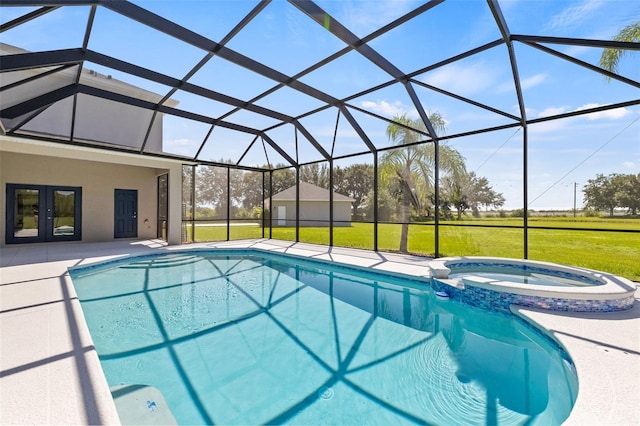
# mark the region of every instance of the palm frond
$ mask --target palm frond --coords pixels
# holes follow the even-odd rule
[[[604,48],[600,60],[600,66],[606,70],[615,73],[617,72],[619,62],[621,58],[629,52],[629,50],[612,48]],[[619,33],[612,39],[616,41],[629,42],[640,42],[640,21],[636,21],[621,29]],[[610,81],[610,77],[606,77],[608,81]]]

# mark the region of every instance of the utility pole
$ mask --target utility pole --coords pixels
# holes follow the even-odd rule
[[[574,189],[573,206],[573,213],[574,219],[576,216],[576,196],[577,182],[574,182]]]

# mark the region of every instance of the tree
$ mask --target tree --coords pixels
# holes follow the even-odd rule
[[[222,167],[206,166],[197,166],[196,185],[196,189],[197,199],[194,201],[197,207],[204,205],[212,206],[215,210],[218,216],[225,217],[226,213],[227,199],[227,168]]]
[[[336,167],[334,169],[334,190],[339,193],[350,197],[355,200],[352,204],[353,208],[353,215],[361,214],[361,207],[363,203],[373,186],[374,175],[373,170],[373,166],[369,164],[353,164],[343,169]]]
[[[474,172],[455,177],[449,176],[443,177],[444,198],[456,209],[457,215],[457,219],[461,220],[463,212],[470,208],[476,217],[479,213],[481,207],[500,207],[504,205],[505,199],[503,195],[494,191],[486,177],[477,177]]]
[[[600,66],[605,69],[611,72],[617,72],[617,68],[620,60],[630,50],[611,48],[605,48],[602,53],[600,60]],[[616,41],[629,42],[640,42],[640,21],[636,21],[621,29],[619,33],[612,39]]]
[[[468,188],[470,184],[467,174],[464,182],[459,179],[454,179],[448,176],[443,179],[443,187],[445,191],[444,197],[448,204],[450,204],[457,210],[457,219],[461,221],[462,213],[471,207],[468,197]]]
[[[242,206],[242,208],[248,211],[252,211],[256,207],[262,207],[262,203],[264,199],[263,188],[263,175],[261,172],[245,171],[237,171],[236,175],[237,183],[231,187],[232,191],[231,192],[234,204]]]
[[[231,219],[237,218],[243,199],[243,191],[244,187],[243,182],[244,171],[237,169],[230,169],[229,172],[229,211]]]
[[[598,174],[595,179],[589,179],[587,185],[583,188],[585,207],[597,210],[604,210],[608,211],[610,216],[613,216],[614,210],[617,206],[616,195],[616,186],[614,182],[616,178],[620,174],[614,174],[607,176],[600,174]]]
[[[471,203],[471,207],[475,215],[480,208],[486,208],[490,207],[499,208],[505,204],[505,198],[503,194],[494,191],[487,178],[483,177],[477,178],[472,172],[472,182],[470,191]]]
[[[640,174],[636,175],[630,174],[626,175],[615,173],[606,176],[598,174],[595,179],[590,179],[583,189],[585,197],[585,207],[597,210],[604,210],[608,211],[609,215],[613,216],[615,208],[624,208],[628,210],[629,214],[636,215],[640,210]]]
[[[405,147],[388,151],[381,159],[383,171],[392,172],[396,179],[400,205],[400,219],[402,223],[400,243],[400,252],[408,252],[408,225],[411,205],[419,212],[424,201],[429,199],[429,194],[433,185],[431,178],[434,174],[435,164],[435,145],[431,143],[424,143]],[[387,136],[394,144],[399,146],[416,143],[425,138],[421,132],[426,132],[426,125],[419,119],[413,120],[403,115],[394,117],[394,122],[389,124],[386,130]],[[441,172],[456,175],[464,173],[465,169],[464,159],[459,152],[442,143],[439,148],[440,168]],[[429,114],[429,120],[436,131],[440,133],[444,131],[446,124],[442,116],[437,111]]]
[[[636,175],[631,174],[627,175],[620,175],[616,176],[612,183],[615,188],[615,200],[617,207],[626,208],[631,215],[637,215],[640,210],[640,173]]]
[[[194,201],[192,198],[192,193],[191,189],[195,176],[194,168],[191,166],[182,166],[182,191],[183,215],[183,219],[187,219],[191,218],[192,212],[192,206],[194,205]]]
[[[327,164],[325,163],[321,166],[317,163],[307,165],[300,167],[300,181],[310,183],[323,188],[328,188],[329,184],[329,172]]]
[[[296,183],[296,175],[294,171],[290,168],[285,168],[283,169],[275,170],[272,174],[272,181],[271,183],[273,194],[274,195],[287,189],[295,185]],[[282,165],[277,165],[276,168],[284,166]]]

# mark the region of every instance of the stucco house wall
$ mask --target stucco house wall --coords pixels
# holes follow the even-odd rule
[[[150,239],[157,237],[157,176],[169,173],[169,232],[167,238],[170,244],[180,244],[181,214],[181,184],[182,164],[178,161],[143,157],[127,154],[100,151],[95,149],[67,147],[55,143],[27,141],[0,135],[0,225],[0,244],[5,245],[6,195],[6,184],[60,185],[82,187],[82,242],[114,241],[114,189],[134,189],[138,191],[138,238]]]
[[[164,174],[169,174],[168,228],[167,241],[171,244],[179,244],[181,240],[182,162],[157,157],[137,155],[145,139],[148,127],[154,115],[152,111],[82,93],[77,94],[75,107],[76,115],[73,121],[74,97],[69,96],[50,105],[29,121],[24,124],[25,115],[10,110],[21,111],[21,105],[32,97],[67,87],[76,82],[79,67],[76,66],[34,79],[30,79],[43,74],[44,69],[26,69],[3,74],[3,86],[22,81],[30,82],[3,91],[1,105],[5,113],[0,122],[0,245],[6,245],[7,184],[17,184],[82,187],[81,208],[82,241],[109,241],[114,239],[114,189],[137,190],[138,197],[137,222],[137,238],[157,238],[157,177]],[[83,67],[78,82],[84,86],[158,103],[163,96]],[[157,113],[153,121],[145,145],[145,152],[163,152],[163,114]],[[124,148],[123,152],[68,145],[43,140],[69,140],[73,131],[73,142],[98,142]],[[29,52],[20,48],[0,43],[0,54],[24,54]],[[23,124],[12,137],[5,134],[19,124]],[[176,106],[178,102],[170,98],[165,105]],[[40,140],[28,139],[19,136],[37,136]],[[125,151],[132,148],[131,153]]]

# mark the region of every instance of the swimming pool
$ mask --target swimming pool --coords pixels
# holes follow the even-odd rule
[[[577,381],[568,357],[551,341],[518,319],[435,298],[426,280],[408,279],[289,256],[269,254],[255,250],[180,251],[173,254],[140,257],[89,267],[72,268],[70,272],[109,385],[149,385],[160,390],[179,424],[239,424],[276,423],[309,424],[487,423],[504,424],[559,424],[568,416],[576,397]]]

